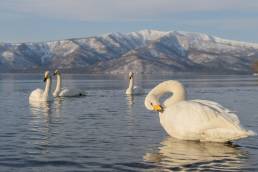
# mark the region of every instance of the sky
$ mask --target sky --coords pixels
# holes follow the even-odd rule
[[[104,34],[112,32],[120,32],[125,33],[147,29],[151,29],[165,31],[176,31],[199,32],[217,36],[229,39],[258,43],[258,0],[0,0],[0,42],[8,42],[12,43],[19,42],[34,42],[56,40],[72,38],[79,38]]]

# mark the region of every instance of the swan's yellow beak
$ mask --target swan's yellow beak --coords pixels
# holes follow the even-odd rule
[[[154,105],[152,106],[154,111],[163,112],[163,107],[160,105]]]

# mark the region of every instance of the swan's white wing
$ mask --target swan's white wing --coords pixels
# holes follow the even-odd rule
[[[240,124],[238,117],[234,113],[215,102],[203,100],[192,100],[190,101],[182,101],[174,104],[173,106],[165,108],[164,112],[159,114],[161,124],[168,134],[172,136],[180,139],[189,140],[212,141],[217,142],[224,142],[237,139],[244,138],[256,134],[252,131],[244,129]]]
[[[229,122],[235,125],[239,125],[240,123],[238,116],[233,112],[230,110],[224,107],[218,103],[212,101],[204,100],[192,100],[192,102],[195,102],[201,104],[201,105],[206,106],[218,112],[217,114],[218,114],[228,121]]]
[[[64,90],[63,88],[59,94],[60,97],[69,97],[82,96],[86,96],[86,92],[78,89],[72,89],[64,88]]]

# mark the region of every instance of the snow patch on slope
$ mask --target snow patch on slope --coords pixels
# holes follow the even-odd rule
[[[143,39],[145,41],[153,41],[159,39],[169,33],[170,32],[164,32],[156,30],[142,30],[138,32],[132,32],[127,34],[128,36],[132,36],[134,37]]]
[[[10,51],[6,51],[2,53],[2,57],[3,56],[5,60],[10,62],[14,61],[14,53]]]

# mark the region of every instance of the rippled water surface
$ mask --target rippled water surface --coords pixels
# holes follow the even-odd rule
[[[127,85],[126,78],[97,76],[71,75],[64,75],[64,86],[69,87],[76,87],[88,91],[88,96],[80,98],[72,98],[56,99],[51,103],[29,104],[28,97],[31,91],[36,88],[43,88],[42,75],[14,74],[0,74],[0,167],[0,171],[20,171],[24,172],[37,171],[126,171],[152,171],[201,170],[206,171],[211,170],[234,171],[258,171],[258,136],[241,140],[230,144],[204,143],[176,140],[168,137],[159,123],[158,115],[145,109],[143,101],[146,95],[130,97],[124,96],[124,90]],[[146,92],[161,81],[168,79],[177,79],[183,82],[186,87],[189,99],[207,99],[216,101],[237,112],[243,126],[258,133],[258,78],[251,76],[172,76],[155,78],[150,77],[144,78],[137,84],[142,84]]]

